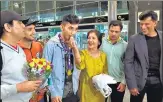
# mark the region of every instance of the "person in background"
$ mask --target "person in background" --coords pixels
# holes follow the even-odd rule
[[[73,53],[71,46],[71,40],[70,38],[78,31],[79,19],[76,15],[70,14],[64,16],[62,22],[60,26],[61,30],[61,32],[57,34],[49,40],[45,46],[43,53],[43,57],[52,63],[53,67],[53,70],[51,76],[51,82],[50,89],[52,102],[78,102],[79,100],[76,94],[78,87],[78,82],[79,72],[76,68],[74,64],[74,60]]]
[[[35,25],[36,25],[38,21],[33,21],[29,20],[26,25],[25,29],[24,33],[25,31],[25,37],[18,42],[19,46],[23,49],[26,55],[26,58],[28,62],[32,60],[32,58],[41,58],[42,56],[43,48],[40,42],[36,41],[35,42],[34,35],[36,33],[35,29]],[[30,102],[41,102],[39,101],[43,102],[44,98],[44,94],[47,89],[46,87],[41,89],[40,89],[38,93],[37,92],[37,96],[34,97],[36,98],[31,99]]]
[[[87,34],[87,39],[88,45],[87,49],[82,50],[80,53],[80,55],[77,47],[74,43],[73,46],[73,48],[72,46],[74,52],[76,65],[79,70],[81,70],[80,78],[79,91],[80,102],[105,102],[105,99],[103,95],[98,91],[97,91],[92,82],[92,77],[103,73],[108,74],[107,63],[107,58],[105,53],[99,50],[100,47],[102,42],[102,35],[99,31],[95,30],[90,30]]]
[[[2,102],[29,102],[29,101],[32,96],[32,92],[36,90],[37,90],[41,83],[41,81],[28,81],[23,72],[24,66],[25,63],[26,65],[26,58],[23,50],[16,43],[25,37],[24,28],[25,30],[25,26],[24,24],[29,20],[22,17],[22,16],[13,11],[5,10],[7,11],[1,11],[0,16],[1,16],[0,26],[1,30],[0,28],[1,34],[0,32],[1,40],[1,45],[3,48],[1,51],[3,64],[1,74],[1,96]]]
[[[102,38],[106,37],[105,36],[105,33],[100,33],[102,34]]]
[[[140,22],[140,26],[141,32],[137,34],[132,35],[129,40],[125,55],[125,61],[124,59],[125,68],[124,66],[127,85],[131,93],[130,102],[142,102],[142,101],[146,92],[147,96],[147,102],[163,102],[163,76],[162,57],[162,32],[157,30],[156,28],[158,20],[158,18],[157,14],[153,11],[145,11],[140,14],[139,18]]]
[[[105,52],[107,54],[108,62],[108,69],[109,75],[111,75],[117,82],[117,84],[113,84],[109,86],[112,88],[111,101],[112,102],[123,102],[123,98],[125,93],[126,85],[125,79],[124,68],[123,60],[125,51],[127,46],[127,42],[124,41],[120,36],[121,32],[123,28],[121,21],[115,20],[114,20],[110,22],[109,27],[109,32],[108,37],[104,37],[102,43],[101,50]]]
[[[51,38],[50,34],[49,36],[47,36],[44,44],[46,44],[49,40]]]

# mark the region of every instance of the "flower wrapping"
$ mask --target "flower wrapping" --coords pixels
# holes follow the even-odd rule
[[[43,83],[39,86],[43,86],[41,85],[44,84],[46,80],[47,80],[50,75],[52,71],[52,64],[44,59],[45,58],[33,58],[31,61],[27,62],[25,69],[25,76],[29,79],[27,80],[32,81],[41,80],[42,82]],[[36,95],[40,88],[36,90],[35,91],[33,94],[33,99],[34,99]]]

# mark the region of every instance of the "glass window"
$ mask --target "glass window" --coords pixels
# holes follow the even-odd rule
[[[15,2],[13,2],[13,11],[18,12],[16,13],[22,14],[24,9],[23,3],[19,1]]]
[[[40,11],[39,21],[42,22],[49,22],[54,21],[55,16],[54,13],[54,9],[50,10],[44,11]]]
[[[122,9],[122,1],[117,1],[117,7],[118,9]]]
[[[85,4],[80,5],[76,5],[76,12],[78,16],[86,17],[91,16],[98,16],[98,2],[93,3]]]
[[[76,4],[80,4],[93,2],[95,1],[76,1]]]
[[[73,14],[73,6],[68,6],[70,7],[58,8],[56,10],[56,19],[57,21],[61,21],[63,16],[64,16],[68,14]]]
[[[121,36],[123,39],[124,40],[127,42],[128,40],[128,30],[129,26],[128,28],[129,22],[127,21],[122,21],[123,27],[122,31],[121,32]]]
[[[108,1],[102,1],[100,2],[101,4],[101,15],[108,15]]]
[[[26,14],[24,15],[28,17],[33,21],[38,20],[38,12],[35,12]]]
[[[12,1],[8,2],[10,6],[14,4],[12,3],[15,1]]]
[[[8,8],[1,8],[1,11],[6,10],[8,10]]]
[[[68,6],[72,6],[73,5],[73,1],[56,1],[56,7],[58,8]]]
[[[9,1],[1,1],[1,8],[4,9],[8,8],[9,4]]]
[[[61,31],[60,27],[56,27],[54,28],[49,28],[49,35],[51,36],[55,36],[58,32],[62,32]]]
[[[28,1],[26,2],[25,3],[25,13],[28,13],[32,12],[37,11],[36,7],[37,9],[37,1]]]
[[[13,10],[11,5],[10,7],[9,5],[8,9],[11,10]]]
[[[13,5],[15,3],[19,3],[17,4],[24,2],[22,1],[13,1]]]
[[[79,30],[75,35],[75,37],[74,37],[77,43],[78,48],[81,50],[87,48],[87,34],[88,30]]]
[[[54,1],[39,1],[39,9],[41,10],[52,9],[53,7]]]
[[[120,1],[117,1],[117,14],[128,13],[128,10],[127,1],[122,1],[124,2]]]

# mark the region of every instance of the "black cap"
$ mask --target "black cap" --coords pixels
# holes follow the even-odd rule
[[[1,15],[0,20],[0,27],[3,27],[5,23],[8,23],[14,20],[22,21],[25,25],[28,21],[29,19],[29,18],[21,16],[21,15],[13,11],[5,10],[7,11],[1,11],[0,17]]]
[[[32,21],[30,18],[26,24],[26,26],[32,25],[36,25],[39,21]]]

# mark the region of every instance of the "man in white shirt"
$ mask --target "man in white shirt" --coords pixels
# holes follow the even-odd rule
[[[24,65],[26,62],[26,57],[23,51],[17,44],[18,40],[19,41],[25,36],[24,31],[25,26],[24,24],[29,20],[24,18],[23,17],[15,12],[11,11],[1,11],[0,18],[1,18],[0,25],[0,41],[1,45],[3,48],[1,51],[3,64],[1,72],[1,96],[2,102],[29,102],[29,100],[31,97],[31,92],[37,89],[40,85],[41,81],[27,81],[27,78],[24,76],[25,72],[23,72]]]

